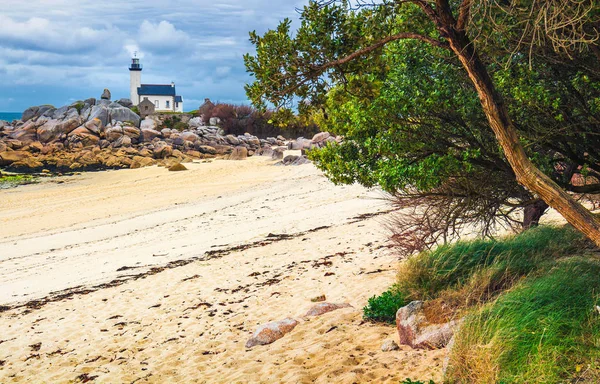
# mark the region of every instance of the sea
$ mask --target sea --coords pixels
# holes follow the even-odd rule
[[[14,120],[16,120],[21,119],[22,115],[22,113],[20,112],[0,112],[0,120],[11,122]]]

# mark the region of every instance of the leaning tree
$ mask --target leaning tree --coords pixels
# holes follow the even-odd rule
[[[530,57],[536,54],[537,47],[552,45],[555,52],[568,54],[578,49],[597,52],[598,8],[595,1],[483,0],[452,1],[448,0],[398,0],[368,3],[361,1],[353,5],[348,1],[327,1],[311,2],[301,12],[302,25],[292,36],[290,19],[283,21],[276,30],[268,31],[263,37],[251,32],[251,40],[256,47],[256,56],[246,55],[245,60],[248,69],[257,80],[246,88],[249,96],[256,105],[289,103],[296,98],[303,100],[299,105],[301,112],[323,106],[329,91],[335,86],[352,84],[352,79],[363,77],[386,65],[383,53],[386,46],[402,40],[415,40],[439,50],[451,53],[465,71],[478,98],[481,109],[518,183],[562,214],[569,222],[600,246],[600,221],[579,203],[560,185],[536,166],[524,149],[518,127],[493,77],[494,49],[485,49],[491,43],[485,37],[501,31],[507,42],[517,41],[511,54],[520,59],[527,51]]]

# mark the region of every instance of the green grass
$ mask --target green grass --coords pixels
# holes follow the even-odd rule
[[[449,383],[600,383],[600,315],[595,309],[599,303],[600,291],[600,259],[589,241],[569,226],[561,227],[539,227],[505,239],[465,241],[439,247],[435,251],[421,253],[401,265],[396,285],[380,296],[371,298],[364,310],[365,318],[392,323],[397,308],[413,300],[425,300],[425,316],[431,322],[438,323],[460,318],[465,319],[456,336],[450,359],[450,367],[446,379]]]
[[[581,382],[600,382],[600,315],[595,311],[600,290],[600,261],[576,257],[558,262],[546,275],[529,277],[513,289],[500,296],[495,302],[486,305],[466,318],[465,323],[457,337],[451,358],[450,378],[457,382],[540,383]]]
[[[471,290],[483,289],[491,295],[496,290],[503,290],[520,278],[534,272],[549,268],[555,260],[571,255],[588,246],[587,240],[578,232],[571,228],[537,227],[519,235],[498,240],[486,240],[464,241],[449,245],[443,245],[431,252],[424,252],[408,260],[401,268],[397,285],[399,290],[405,293],[410,300],[423,300],[439,298],[448,290],[455,291],[465,288]]]
[[[37,182],[37,180],[34,176],[28,175],[4,175],[0,177],[0,189],[4,189],[13,188],[22,185],[32,184]]]
[[[392,288],[378,296],[374,296],[369,299],[367,305],[363,309],[363,319],[371,321],[393,324],[395,323],[395,316],[398,309],[406,304],[404,295],[396,289],[392,287]]]

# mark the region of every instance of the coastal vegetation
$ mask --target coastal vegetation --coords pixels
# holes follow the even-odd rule
[[[402,264],[397,281],[390,290],[371,300],[365,310],[365,319],[372,312],[374,303],[387,302],[391,294],[405,299],[394,306],[378,306],[385,314],[380,315],[381,322],[395,315],[397,310],[405,303],[412,300],[424,300],[428,320],[435,323],[443,323],[451,319],[464,318],[449,355],[448,381],[461,383],[596,382],[600,379],[600,340],[597,335],[600,330],[600,315],[597,311],[600,265],[592,243],[570,226],[560,227],[540,226],[515,236],[497,240],[476,240],[459,242],[421,253]]]
[[[249,133],[260,138],[273,137],[281,135],[285,137],[312,137],[320,130],[315,121],[309,117],[303,116],[298,116],[290,113],[286,114],[285,119],[281,119],[281,114],[274,114],[273,111],[266,110],[262,111],[251,106],[245,105],[238,105],[218,102],[214,103],[207,101],[197,112],[198,116],[202,116],[205,121],[209,121],[212,118],[217,120],[220,127],[224,130],[225,134],[242,135]]]
[[[321,129],[345,137],[308,154],[334,183],[380,186],[403,212],[388,225],[400,256],[412,256],[402,263],[397,280],[386,292],[369,300],[363,311],[365,320],[396,323],[403,339],[399,308],[422,308],[426,324],[459,325],[451,343],[446,381],[461,383],[598,382],[600,378],[600,317],[598,312],[600,221],[591,211],[600,196],[600,141],[600,55],[597,2],[462,0],[357,2],[353,1],[311,1],[301,12],[301,25],[294,31],[290,19],[261,36],[254,32],[249,35],[257,53],[244,56],[247,68],[256,80],[245,89],[257,108],[275,107],[283,118],[294,107],[318,123]],[[548,208],[554,208],[570,225],[559,228],[538,225]],[[509,229],[520,234],[499,239],[494,238],[499,229]],[[465,233],[480,235],[473,241],[459,241]]]
[[[245,56],[246,65],[257,81],[247,86],[247,94],[259,108],[272,104],[285,108],[296,100],[301,114],[319,114],[346,126],[353,135],[337,152],[345,152],[346,157],[326,156],[315,159],[337,181],[350,182],[356,180],[367,185],[377,183],[387,189],[409,189],[419,194],[440,195],[434,188],[446,187],[442,194],[463,196],[478,186],[490,184],[484,180],[473,186],[464,169],[490,176],[490,169],[498,170],[499,181],[491,185],[518,186],[495,199],[482,220],[512,203],[515,194],[522,193],[515,209],[533,206],[534,225],[547,204],[562,214],[568,222],[600,246],[600,222],[568,192],[598,192],[598,161],[595,135],[598,129],[599,86],[596,6],[577,3],[525,1],[525,2],[418,1],[383,2],[313,1],[301,13],[301,27],[292,32],[290,19],[261,36],[251,32],[251,42],[256,46],[256,54]],[[451,215],[449,225],[479,209],[482,205]],[[354,114],[346,100],[361,105]],[[422,145],[423,134],[435,142]],[[570,184],[574,176],[584,181],[575,185]]]

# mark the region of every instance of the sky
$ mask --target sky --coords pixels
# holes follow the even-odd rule
[[[255,51],[248,40],[248,32],[254,30],[261,33],[274,28],[284,18],[299,19],[296,9],[307,4],[309,0],[120,0],[2,0],[0,15],[0,111],[20,112],[33,105],[50,104],[58,107],[91,97],[99,98],[104,88],[111,90],[113,100],[129,97],[129,64],[135,51],[143,64],[142,83],[155,84],[176,84],[177,93],[183,97],[185,110],[195,109],[207,98],[217,102],[248,103],[243,86],[252,80],[243,63],[243,54]]]

